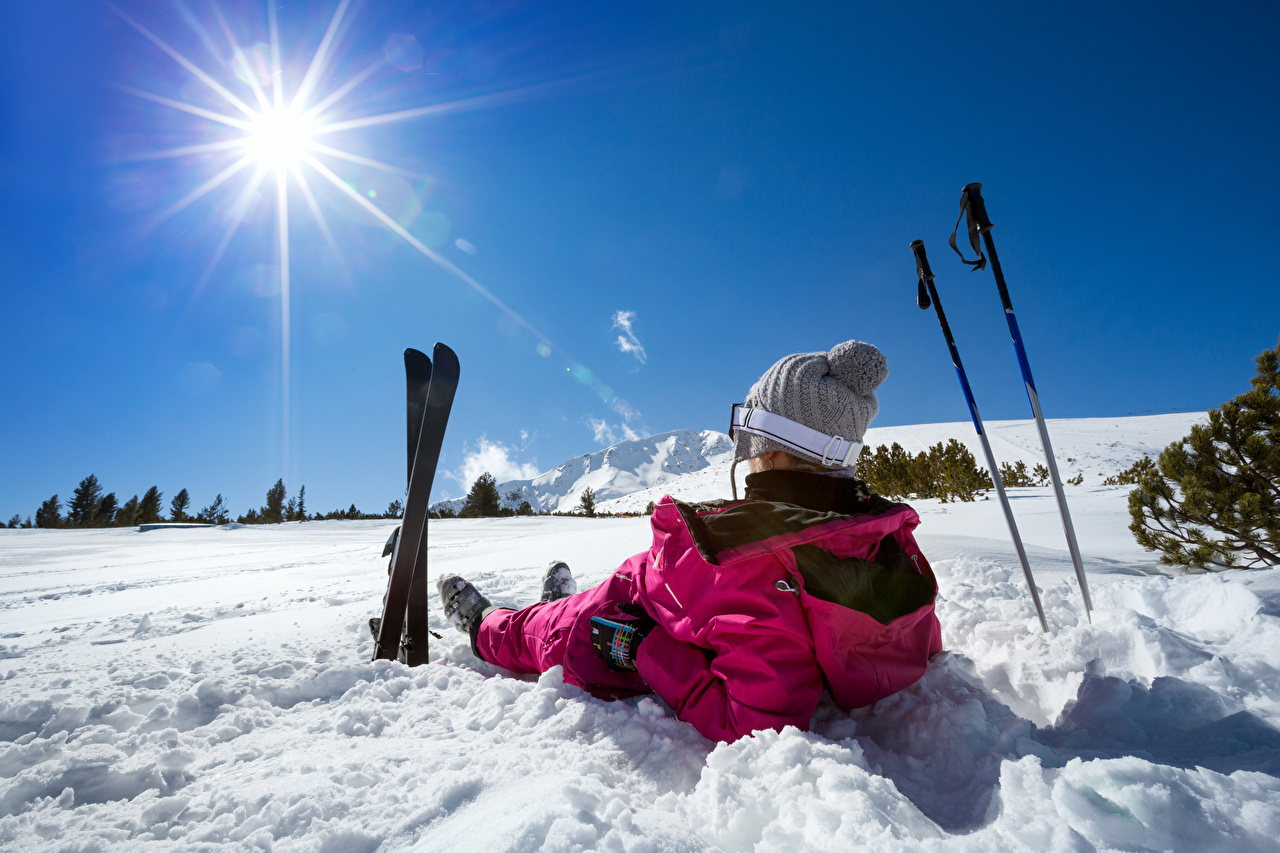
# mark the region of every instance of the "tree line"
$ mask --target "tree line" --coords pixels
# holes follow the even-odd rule
[[[456,511],[444,504],[429,512],[431,518],[470,518],[532,516],[536,515],[597,517],[595,491],[587,486],[580,495],[578,506],[569,512],[558,511],[552,512],[535,510],[527,498],[518,490],[509,491],[504,502],[495,478],[486,471],[472,485],[461,509]],[[608,516],[633,516],[637,513],[609,513]],[[653,513],[651,508],[647,514]]]
[[[115,492],[106,492],[96,476],[91,474],[81,480],[65,508],[57,493],[44,501],[32,516],[24,519],[17,513],[7,523],[7,528],[88,528],[127,527],[155,523],[203,523],[219,525],[231,523],[231,514],[220,492],[210,504],[193,514],[190,494],[185,487],[171,498],[166,512],[162,493],[157,486],[150,487],[140,498],[136,494],[121,504]],[[349,508],[308,514],[304,484],[293,497],[288,496],[284,481],[280,479],[267,491],[264,506],[251,509],[234,519],[240,524],[263,524],[310,520],[398,518],[404,513],[401,501],[393,501],[381,515],[362,512],[352,503]]]

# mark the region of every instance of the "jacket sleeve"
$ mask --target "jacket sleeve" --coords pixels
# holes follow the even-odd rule
[[[640,645],[635,665],[644,682],[675,710],[679,718],[691,724],[710,740],[730,742],[761,728],[779,730],[790,724],[806,731],[823,689],[821,672],[810,644],[780,629],[770,629],[745,615],[716,616],[707,635],[716,654],[711,658],[703,647],[674,639],[661,625],[656,626]]]

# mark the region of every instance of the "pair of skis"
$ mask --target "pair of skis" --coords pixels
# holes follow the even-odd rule
[[[424,353],[411,348],[405,350],[407,433],[407,490],[402,523],[389,545],[391,549],[391,567],[383,614],[378,626],[373,659],[397,659],[412,667],[428,662],[429,632],[427,614],[429,591],[427,580],[427,527],[429,500],[449,415],[458,384],[460,367],[456,354],[446,345],[437,342],[430,360]]]
[[[1091,621],[1091,602],[1081,556],[1043,414],[1010,298],[991,234],[992,225],[986,211],[980,183],[970,183],[963,190],[960,204],[961,212],[949,244],[974,271],[983,270],[989,257],[1051,478],[1077,580],[1080,586],[1087,618]],[[934,284],[935,277],[930,268],[922,239],[910,243],[916,261],[919,283],[917,303],[922,310],[934,306],[997,492],[1031,595],[1043,631],[1048,632],[1049,628],[1004,486],[953,337]],[[969,262],[957,246],[955,234],[961,220],[965,218],[970,244],[979,257]],[[985,257],[979,242],[980,236],[986,247]]]

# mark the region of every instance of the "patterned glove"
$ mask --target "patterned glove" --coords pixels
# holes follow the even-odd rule
[[[611,617],[596,616],[590,620],[591,641],[597,653],[615,671],[636,671],[635,662],[639,645],[657,623],[637,606],[623,605],[618,608],[619,613]]]

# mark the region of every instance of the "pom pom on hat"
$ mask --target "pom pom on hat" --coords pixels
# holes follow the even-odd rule
[[[854,394],[861,396],[871,396],[888,376],[887,359],[874,345],[852,340],[836,345],[827,355],[830,374]]]

